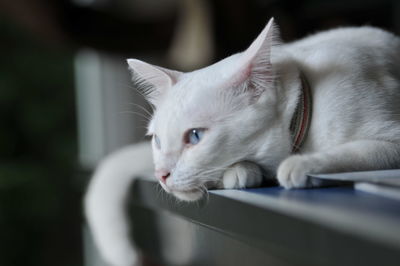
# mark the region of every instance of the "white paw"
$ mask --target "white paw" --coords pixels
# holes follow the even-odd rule
[[[250,187],[254,187],[260,185],[262,181],[262,173],[260,167],[253,163],[249,162],[240,162],[233,165],[225,171],[222,180],[222,188],[228,189],[241,188]]]
[[[282,162],[278,168],[277,174],[277,178],[280,185],[287,189],[294,188],[300,188],[308,186],[307,174],[313,173],[317,170],[318,166],[318,162],[306,155],[294,155],[289,157]]]
[[[104,259],[108,262],[110,266],[136,266],[140,265],[138,255],[132,246],[113,246],[115,247],[110,247],[107,251],[103,252]]]

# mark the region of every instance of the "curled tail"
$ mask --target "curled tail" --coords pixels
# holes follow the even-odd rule
[[[125,208],[130,185],[137,176],[147,176],[152,172],[153,168],[150,143],[145,142],[128,146],[117,151],[106,157],[98,166],[92,178],[85,196],[84,204],[87,221],[95,242],[101,254],[105,260],[113,266],[132,266],[136,264],[137,258],[135,250],[129,238],[130,232],[129,225]]]

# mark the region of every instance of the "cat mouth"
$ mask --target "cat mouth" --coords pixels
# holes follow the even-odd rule
[[[202,198],[206,192],[204,189],[198,187],[188,188],[171,188],[160,182],[161,185],[164,190],[168,193],[173,195],[179,199],[185,201],[196,201]]]

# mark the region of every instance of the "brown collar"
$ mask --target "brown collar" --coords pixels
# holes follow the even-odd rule
[[[298,153],[306,138],[311,121],[312,111],[312,97],[310,87],[308,82],[304,74],[300,72],[301,87],[301,91],[299,97],[298,103],[291,121],[290,127],[290,131],[292,136],[292,153]]]

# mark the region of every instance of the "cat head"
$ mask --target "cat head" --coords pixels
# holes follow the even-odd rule
[[[206,187],[218,185],[221,181],[223,172],[234,163],[245,160],[257,160],[261,148],[274,153],[279,144],[272,135],[278,134],[272,130],[279,115],[277,104],[278,100],[274,69],[271,63],[271,49],[277,37],[277,31],[272,18],[255,41],[244,52],[233,55],[205,68],[187,73],[169,70],[134,59],[128,59],[129,66],[132,71],[134,81],[138,81],[145,91],[148,100],[156,109],[148,126],[148,134],[152,136],[152,142],[155,172],[163,188],[183,200],[197,200],[204,194]]]

